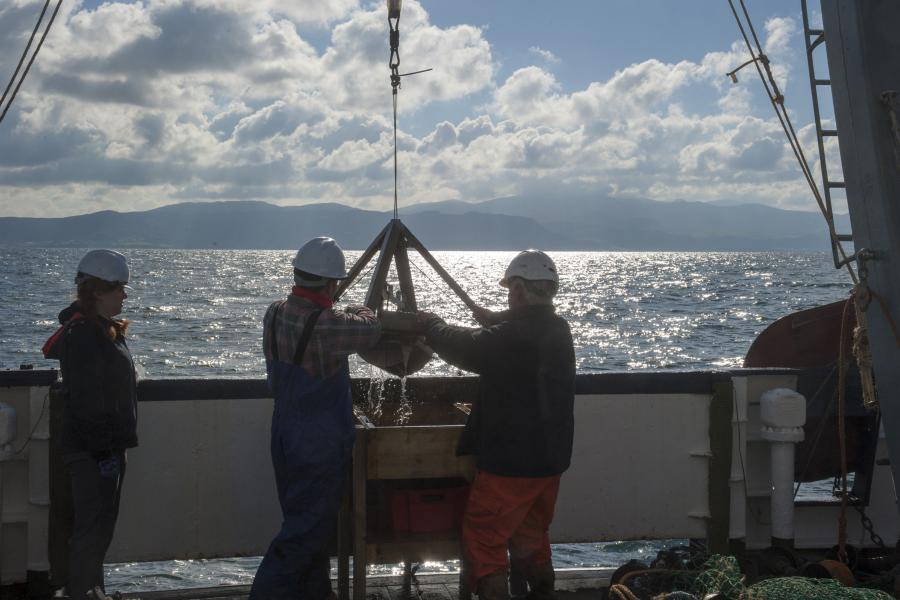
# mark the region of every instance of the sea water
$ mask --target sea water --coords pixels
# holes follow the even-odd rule
[[[767,252],[552,252],[562,280],[556,302],[558,313],[570,322],[579,373],[651,369],[702,369],[738,367],[756,334],[787,313],[846,298],[851,288],[847,274],[834,268],[827,253]],[[142,377],[263,377],[262,317],[269,303],[287,294],[291,285],[291,251],[127,249],[132,271],[131,286],[123,316],[130,320],[129,343]],[[85,249],[0,248],[0,368],[52,368],[58,365],[41,357],[40,346],[58,325],[56,314],[72,300],[74,270]],[[209,561],[176,561],[108,565],[110,588],[129,591],[251,583],[259,557]],[[506,291],[497,284],[513,252],[434,252],[437,259],[478,304],[494,309],[505,309]],[[557,545],[553,551],[557,567],[617,566],[632,558],[650,559],[666,541]],[[415,252],[411,252],[412,274],[420,308],[433,311],[452,323],[476,326],[465,306]],[[383,392],[382,373],[354,357],[350,365],[354,376],[373,377],[368,402],[380,406]],[[458,370],[434,359],[418,375],[456,375]],[[368,282],[364,278],[351,287],[342,303],[361,303]],[[429,563],[419,572],[455,570],[457,562]],[[397,573],[398,564],[371,567],[371,573]],[[359,253],[347,253],[351,262]]]
[[[553,252],[561,278],[556,310],[572,327],[579,373],[645,369],[727,368],[739,366],[753,338],[772,321],[791,312],[844,298],[851,288],[846,273],[834,269],[827,253],[785,253]],[[131,321],[129,344],[144,377],[263,377],[264,368],[261,344],[263,315],[269,303],[289,293],[291,282],[290,251],[137,249],[127,251],[133,273],[123,315]],[[58,325],[57,313],[72,300],[74,271],[83,249],[0,249],[0,368],[17,368],[23,364],[52,369],[58,363],[41,358],[40,346]],[[477,303],[492,309],[506,308],[506,290],[497,284],[514,252],[435,252],[435,256]],[[460,325],[476,326],[465,306],[414,252],[410,252],[418,305]],[[419,375],[456,375],[457,370],[433,359]],[[365,295],[367,280],[352,286],[341,303],[360,303]],[[354,376],[369,376],[371,366],[355,358],[351,365]],[[351,262],[358,253],[348,252]]]

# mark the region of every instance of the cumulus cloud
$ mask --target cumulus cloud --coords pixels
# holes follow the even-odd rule
[[[427,14],[419,3],[406,3],[403,9],[400,56],[402,73],[429,68],[434,70],[404,81],[399,110],[403,113],[411,112],[430,102],[455,100],[482,90],[491,84],[494,69],[489,45],[479,28],[463,25],[441,29],[429,23]],[[390,84],[386,67],[388,52],[383,7],[379,4],[374,10],[356,13],[353,18],[336,26],[332,33],[332,44],[322,57],[322,90],[328,92],[330,101],[338,103],[343,108],[360,111],[370,111],[375,107],[390,107]]]
[[[363,207],[387,208],[392,198],[393,146],[386,23],[382,4],[343,0],[313,3],[269,0],[148,0],[142,3],[107,2],[91,10],[71,3],[61,15],[14,109],[0,128],[0,214],[60,215],[102,209],[137,210],[185,200],[262,198],[282,203],[336,201]],[[404,80],[399,99],[398,157],[402,203],[450,199],[479,200],[539,189],[565,189],[586,193],[638,195],[662,199],[746,199],[788,205],[804,195],[778,127],[769,114],[755,114],[751,72],[735,87],[723,75],[746,59],[746,49],[738,43],[693,62],[651,59],[623,66],[609,78],[567,90],[553,72],[558,57],[543,48],[529,48],[535,62],[500,79],[487,30],[471,25],[436,26],[419,2],[406,1],[401,26],[401,72],[431,67],[435,70]],[[32,0],[18,0],[0,6],[0,66],[6,71],[26,40],[41,4]],[[791,55],[796,23],[778,17],[765,23],[765,50],[776,60]],[[413,136],[403,128],[406,118],[423,116],[436,102],[462,117],[436,122],[430,131]],[[710,108],[702,113],[684,109],[682,94],[698,89],[710,97]],[[325,42],[306,39],[309,28],[328,34]],[[787,84],[789,70],[778,66],[779,84]]]
[[[548,64],[557,64],[561,62],[559,58],[550,51],[541,48],[536,46],[529,47],[529,53],[535,56],[541,60]]]

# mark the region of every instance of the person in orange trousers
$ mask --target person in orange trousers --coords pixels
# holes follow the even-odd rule
[[[482,600],[508,600],[509,557],[528,582],[530,599],[541,600],[553,598],[554,580],[548,532],[552,519],[562,473],[569,467],[572,452],[575,361],[572,337],[567,321],[555,314],[553,303],[559,284],[556,268],[549,256],[539,250],[528,250],[517,255],[509,265],[500,284],[508,289],[508,310],[497,313],[478,307],[473,312],[483,327],[473,329],[451,326],[432,313],[419,312],[427,342],[442,359],[457,367],[480,375],[479,390],[461,438],[457,454],[477,454],[477,473],[471,487],[462,529],[466,566],[470,580]]]

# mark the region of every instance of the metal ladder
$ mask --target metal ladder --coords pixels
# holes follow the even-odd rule
[[[822,29],[810,29],[807,5],[807,0],[801,0],[805,45],[808,64],[808,70],[816,130],[825,204],[828,220],[833,224],[832,189],[846,189],[845,181],[832,181],[829,177],[824,145],[824,138],[829,137],[838,137],[838,129],[823,129],[819,103],[819,87],[832,85],[830,79],[820,79],[816,76],[813,52],[817,47],[825,43],[825,33]],[[842,242],[853,242],[852,233],[846,234],[837,233],[836,238],[831,238],[831,244],[834,264],[837,269],[856,259],[856,253],[850,254],[842,253]]]

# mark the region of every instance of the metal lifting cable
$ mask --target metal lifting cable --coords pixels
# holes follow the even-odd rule
[[[391,73],[390,78],[392,89],[393,119],[393,154],[394,190],[393,218],[398,219],[397,162],[397,112],[398,92],[401,82],[399,71],[400,60],[399,55],[399,24],[401,4],[400,0],[394,2],[388,0],[388,21],[390,32],[390,51],[389,66]]]
[[[389,63],[393,110],[393,154],[394,188],[393,219],[398,219],[398,185],[397,142],[397,114],[398,90],[401,85],[401,78],[403,77],[431,71],[431,68],[421,70],[403,74],[399,73],[400,58],[399,53],[399,23],[402,0],[387,0],[388,14],[390,53]]]
[[[840,253],[853,284],[858,284],[858,279],[838,238],[833,219],[830,215],[813,176],[804,153],[784,104],[784,97],[780,92],[771,70],[769,60],[763,51],[744,0],[739,0],[743,14],[756,46],[755,51],[736,8],[733,0],[727,0],[751,57],[751,59],[727,74],[733,81],[737,81],[736,72],[752,62],[755,66],[761,80],[791,147],[806,180],[826,221],[831,239]]]
[[[48,34],[62,3],[62,0],[58,0],[57,4],[37,45],[8,101],[0,114],[0,122],[1,124],[11,106]],[[0,107],[2,107],[9,91],[18,74],[24,60],[27,55],[39,27],[43,20],[50,1],[46,1],[34,29],[16,68],[0,100]]]

